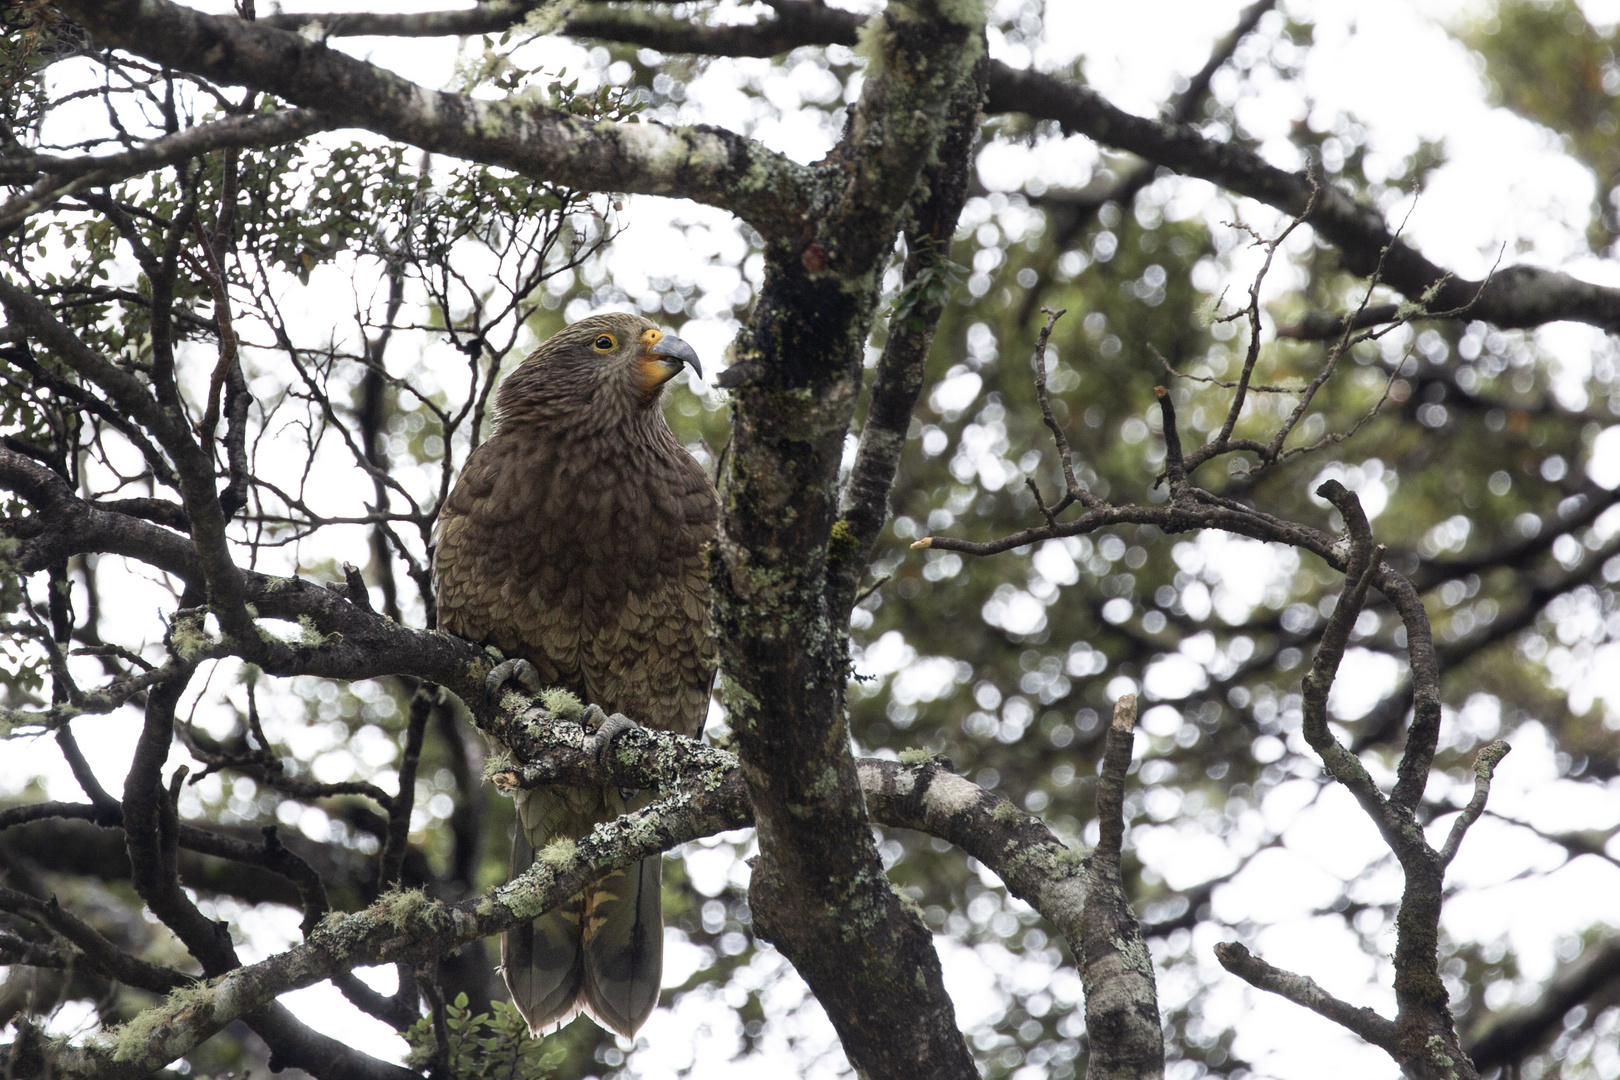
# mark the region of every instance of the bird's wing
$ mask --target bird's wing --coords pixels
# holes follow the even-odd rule
[[[534,470],[519,441],[499,434],[481,445],[469,460],[437,522],[434,576],[441,628],[482,643],[494,645],[510,657],[523,657],[535,664],[543,683],[581,691],[578,668],[580,599],[569,578],[541,542],[547,527],[545,500],[533,496]]]

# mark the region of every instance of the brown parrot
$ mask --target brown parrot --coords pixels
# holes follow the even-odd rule
[[[646,726],[696,736],[704,723],[716,661],[704,551],[714,536],[719,502],[712,480],[675,439],[661,412],[665,384],[687,363],[702,375],[692,346],[633,314],[605,314],[572,323],[545,342],[504,379],[498,394],[495,433],[471,455],[439,519],[434,567],[439,627],[534,665],[540,686],[566,687],[582,700]],[[502,967],[514,1002],[536,1033],[583,1011],[605,1027],[630,1038],[659,1000],[662,961],[661,858],[656,856],[597,880],[557,910],[502,936]],[[612,788],[549,788],[519,791],[510,873],[528,869],[537,850],[556,838],[579,838],[626,810],[626,794]]]

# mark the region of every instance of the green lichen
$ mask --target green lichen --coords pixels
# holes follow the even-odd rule
[[[555,32],[572,9],[572,5],[561,0],[552,0],[531,10],[519,25],[523,33],[533,35],[537,37],[550,35]]]
[[[921,765],[929,763],[933,760],[934,755],[926,749],[916,748],[906,748],[898,752],[899,763],[906,765]]]
[[[570,867],[577,857],[577,844],[574,839],[567,837],[559,837],[546,844],[535,856],[535,861],[546,865],[555,871],[560,871]]]
[[[866,61],[865,77],[869,81],[879,78],[883,72],[888,51],[892,41],[892,35],[883,14],[868,17],[858,31],[855,54]]]
[[[566,720],[577,720],[584,715],[585,708],[577,696],[565,689],[553,687],[541,691],[539,698],[544,708],[556,718]]]
[[[924,919],[923,910],[915,898],[908,893],[905,889],[894,885],[891,881],[891,888],[903,908],[915,916],[920,921]]]
[[[101,1038],[110,1046],[114,1062],[137,1060],[149,1051],[152,1043],[166,1034],[173,1024],[192,1012],[210,1006],[213,1000],[213,985],[208,982],[199,982],[176,988],[171,991],[163,1005],[145,1010],[129,1021],[105,1033]]]
[[[305,614],[298,617],[298,622],[300,629],[300,645],[311,648],[320,647],[326,643],[326,636],[319,631],[310,615]]]
[[[984,0],[934,0],[938,10],[944,18],[961,26],[976,30],[985,24],[987,16]],[[972,49],[979,39],[975,36],[968,45],[969,61],[976,60],[978,55]]]
[[[1455,1060],[1450,1056],[1448,1048],[1443,1038],[1436,1034],[1429,1037],[1425,1043],[1425,1049],[1430,1063],[1439,1067],[1445,1071],[1443,1075],[1450,1076],[1455,1076]]]
[[[173,652],[182,662],[190,662],[208,653],[218,642],[205,631],[201,618],[176,619],[169,629],[168,641]]]
[[[857,556],[861,545],[847,519],[841,518],[834,525],[829,536],[828,549],[828,558],[831,563],[838,563]]]
[[[518,763],[514,755],[507,749],[503,747],[494,747],[489,752],[485,762],[482,774],[482,779],[487,782],[494,773],[514,768]]]
[[[763,160],[755,159],[746,170],[734,183],[734,188],[740,192],[755,192],[768,190],[776,186],[776,176]],[[729,362],[736,362],[733,357]]]
[[[375,909],[379,917],[391,928],[399,933],[406,933],[413,923],[422,922],[435,925],[441,922],[447,910],[442,902],[428,898],[421,888],[407,890],[397,889],[384,893],[378,900]]]
[[[1008,880],[1028,874],[1033,878],[1045,882],[1054,882],[1082,875],[1086,869],[1086,856],[1080,852],[1060,845],[1042,844],[1020,849],[1020,845],[1015,839],[1007,844],[1001,866],[1002,876]]]

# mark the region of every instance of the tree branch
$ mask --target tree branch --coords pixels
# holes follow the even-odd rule
[[[1612,332],[1620,329],[1620,289],[1586,283],[1561,272],[1526,266],[1507,267],[1483,283],[1449,274],[1392,234],[1379,212],[1327,184],[1308,222],[1324,238],[1342,251],[1346,268],[1365,277],[1384,258],[1383,282],[1431,312],[1465,309],[1469,316],[1507,328],[1528,327],[1565,319],[1587,323]],[[1090,88],[1066,83],[1036,70],[1016,70],[999,63],[992,64],[987,113],[1021,112],[1037,119],[1055,120],[1065,129],[1137,155],[1179,173],[1209,181],[1236,194],[1254,198],[1295,217],[1304,215],[1314,196],[1311,177],[1273,167],[1248,150],[1209,140],[1190,125],[1134,116],[1114,106]]]
[[[806,0],[771,0],[773,18],[743,25],[703,25],[637,8],[612,7],[596,3],[584,4],[567,12],[558,29],[571,36],[602,38],[674,53],[688,52],[714,56],[767,57],[807,44],[855,44],[862,17],[854,13]],[[259,24],[295,32],[317,25],[327,37],[360,36],[389,36],[412,37],[498,33],[514,25],[542,5],[534,0],[488,0],[471,9],[415,13],[305,13],[275,14],[259,18]]]
[[[649,807],[600,826],[587,838],[550,847],[527,874],[454,906],[427,899],[419,892],[393,892],[359,914],[327,917],[300,946],[255,965],[238,968],[182,991],[142,1020],[138,1039],[129,1028],[114,1029],[82,1046],[64,1048],[53,1065],[57,1077],[134,1080],[184,1054],[232,1020],[252,1015],[277,995],[361,965],[397,961],[421,963],[544,912],[601,874],[689,840],[748,825],[753,817],[737,758],[697,740],[639,726],[616,736],[610,753],[599,756],[596,742],[577,723],[553,719],[539,708],[482,717],[483,727],[529,761],[495,775],[497,786],[544,781],[571,785],[612,784],[658,790],[662,797]],[[1078,925],[1080,859],[1032,817],[925,758],[912,764],[862,759],[858,768],[877,820],[893,826],[929,830],[957,839],[1062,929]]]
[[[1394,1054],[1397,1042],[1397,1025],[1368,1007],[1354,1007],[1330,995],[1311,979],[1279,969],[1254,956],[1241,944],[1230,942],[1215,946],[1214,953],[1223,967],[1257,988],[1275,994],[1304,1007],[1340,1025],[1370,1043]]]
[[[748,891],[755,929],[795,965],[827,1012],[854,1067],[877,1077],[976,1077],[976,1070],[961,1037],[928,929],[887,883],[873,840],[847,730],[848,618],[830,607],[831,560],[849,554],[837,533],[839,462],[861,387],[864,349],[874,314],[875,288],[923,172],[945,142],[955,103],[970,94],[985,46],[978,7],[915,0],[891,6],[871,24],[869,73],[840,144],[819,166],[824,187],[804,245],[767,248],[764,284],[721,383],[732,390],[733,436],[724,474],[720,534],[711,573],[722,669],[721,686],[749,782],[761,852]]]
[[[1101,834],[1086,877],[1081,946],[1078,956],[1085,993],[1085,1014],[1092,1052],[1087,1075],[1114,1080],[1163,1077],[1164,1051],[1152,961],[1124,889],[1121,864],[1124,823],[1123,807],[1127,773],[1132,759],[1137,705],[1135,695],[1124,695],[1116,703],[1095,795]]]
[[[1474,766],[1475,780],[1475,791],[1470,801],[1454,822],[1446,841],[1439,854],[1439,860],[1442,866],[1450,866],[1467,831],[1481,815],[1485,808],[1495,767],[1511,749],[1505,741],[1497,740],[1483,747],[1477,755]]]
[[[91,189],[108,187],[130,177],[181,163],[218,149],[270,146],[295,141],[308,135],[338,126],[336,119],[311,109],[293,109],[266,115],[232,116],[148,142],[139,148],[119,154],[64,157],[42,154],[0,155],[0,179],[13,184],[33,177],[34,187],[0,206],[0,231],[49,208],[65,197]]]
[[[1388,249],[1384,282],[1433,313],[1465,308],[1469,315],[1503,327],[1529,327],[1564,319],[1620,330],[1620,289],[1594,285],[1555,271],[1520,265],[1496,273],[1481,291],[1482,282],[1451,276],[1394,235],[1376,210],[1329,186],[1310,223],[1325,240],[1342,249],[1348,269],[1367,275]],[[1068,130],[1141,157],[1153,164],[1209,181],[1236,194],[1256,199],[1297,217],[1311,200],[1310,178],[1269,165],[1250,150],[1211,141],[1191,126],[1179,101],[1196,100],[1189,93],[1180,98],[1170,120],[1144,118],[1125,113],[1088,88],[1070,84],[1038,71],[1014,69],[999,61],[991,62],[986,112],[1019,113],[1057,122]],[[704,26],[647,12],[596,6],[572,14],[562,24],[563,32],[626,42],[667,52],[688,52],[715,56],[771,56],[804,45],[855,44],[861,20],[855,14],[800,0],[774,0],[775,17],[748,26]],[[520,3],[487,3],[469,11],[426,13],[418,15],[274,15],[263,22],[287,28],[318,24],[330,34],[431,34],[492,32],[509,26],[532,5]],[[1257,3],[1248,8],[1230,38],[1236,43],[1271,4]],[[1309,336],[1336,336],[1346,328],[1342,317],[1309,329]],[[1228,49],[1214,48],[1209,63],[1225,62]]]
[[[1488,1070],[1511,1066],[1521,1061],[1563,1028],[1562,1022],[1567,1013],[1577,1005],[1620,989],[1620,936],[1590,945],[1580,957],[1557,971],[1534,1002],[1484,1017],[1468,1035],[1467,1052],[1480,1070]]]
[[[1306,740],[1321,757],[1328,771],[1354,796],[1392,848],[1409,844],[1411,838],[1360,761],[1337,741],[1328,728],[1327,701],[1351,632],[1363,606],[1370,585],[1381,569],[1383,548],[1375,544],[1370,527],[1355,495],[1331,479],[1319,487],[1316,494],[1338,506],[1349,527],[1350,548],[1345,573],[1345,585],[1325,626],[1310,670],[1303,681],[1302,730]]]
[[[12,321],[22,326],[83,378],[95,384],[157,440],[174,463],[209,604],[224,630],[250,658],[269,660],[282,651],[274,641],[258,637],[246,608],[241,571],[231,558],[211,457],[196,444],[172,384],[172,371],[164,378],[154,360],[153,382],[160,397],[155,397],[141,381],[89,348],[41,302],[0,275],[0,300]],[[167,323],[159,315],[164,306],[155,297],[168,291],[154,257],[137,250],[154,288],[154,353],[161,357],[159,328]],[[167,404],[159,403],[164,396],[176,398]]]
[[[901,294],[895,300],[884,348],[879,359],[852,471],[840,498],[841,525],[848,531],[828,575],[835,594],[830,602],[835,611],[853,607],[859,582],[870,565],[872,550],[889,513],[888,502],[924,377],[929,351],[952,284],[951,242],[967,193],[973,146],[977,140],[986,66],[983,60],[975,66],[975,79],[962,83],[951,102],[951,116],[935,164],[925,168],[918,192],[925,197],[905,230],[907,249]]]
[[[104,43],[225,84],[252,84],[302,106],[324,110],[333,121],[362,127],[426,150],[509,168],[526,175],[585,190],[618,191],[689,198],[736,212],[769,239],[788,239],[802,235],[802,217],[812,205],[809,170],[741,135],[711,127],[669,128],[657,123],[601,123],[527,100],[490,101],[428,89],[388,71],[292,33],[228,16],[209,16],[164,0],[71,0],[63,8]]]

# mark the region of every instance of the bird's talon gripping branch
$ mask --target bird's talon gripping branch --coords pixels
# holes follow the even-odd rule
[[[623,715],[617,713],[609,715],[604,714],[601,709],[593,705],[587,709],[585,720],[588,724],[594,719],[595,754],[598,761],[605,761],[616,739],[625,732],[636,727],[635,723]]]
[[[529,694],[537,695],[543,687],[538,671],[530,661],[522,658],[511,658],[498,663],[485,678],[484,691],[485,704],[489,706],[498,705],[506,685],[514,683]]]

